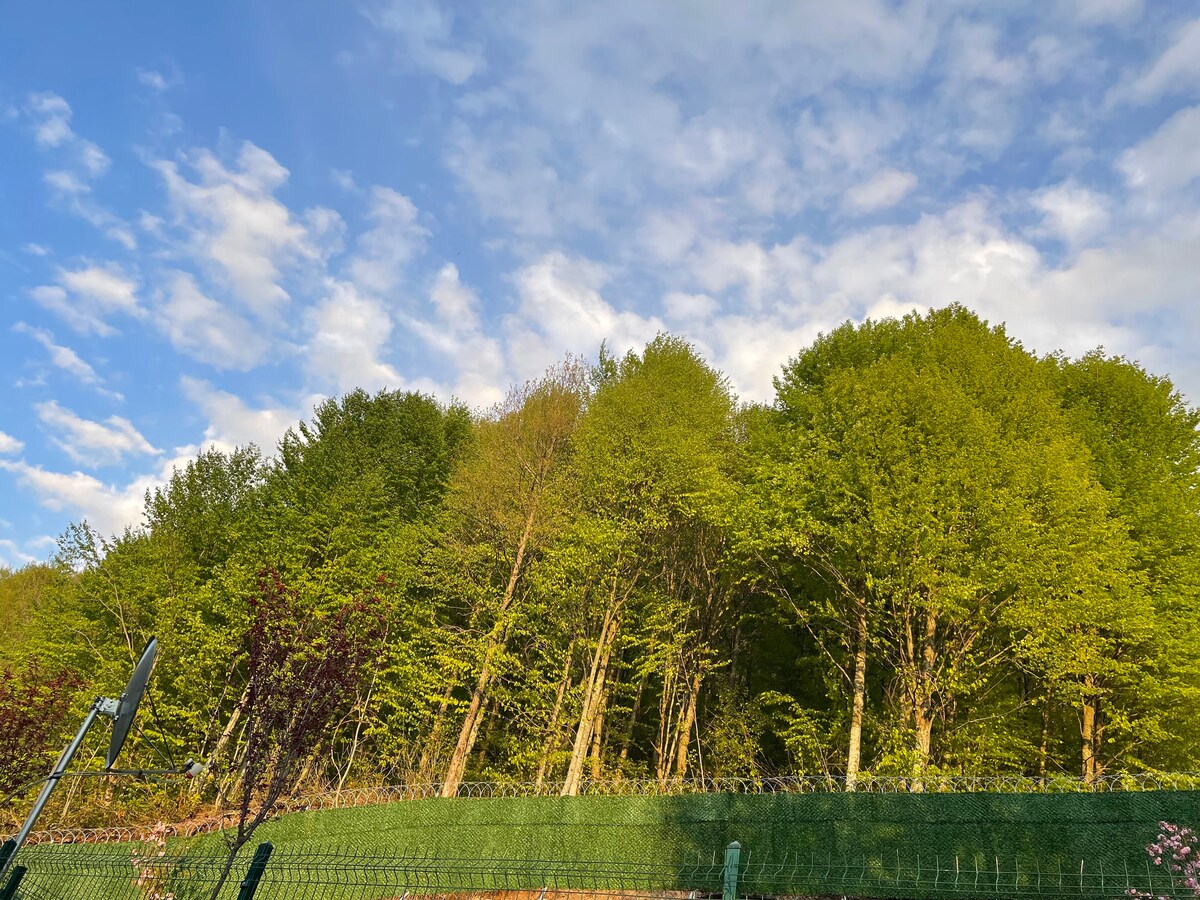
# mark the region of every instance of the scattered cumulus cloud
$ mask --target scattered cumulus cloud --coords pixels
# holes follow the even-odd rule
[[[260,328],[232,309],[206,296],[189,273],[176,271],[166,276],[167,282],[154,312],[155,319],[177,350],[216,369],[248,370],[262,362],[270,351],[271,344],[263,335]]]
[[[1200,106],[1192,106],[1177,112],[1152,135],[1124,153],[1118,164],[1130,186],[1157,195],[1163,195],[1184,188],[1200,175],[1200,153],[1196,152],[1200,144]]]
[[[32,289],[29,294],[38,303],[55,314],[74,330],[83,334],[93,334],[104,336],[115,334],[117,330],[108,320],[117,315],[139,317],[142,311],[137,295],[138,284],[116,264],[101,265],[91,265],[76,269],[59,269],[55,285],[42,285]]]
[[[846,195],[847,206],[858,212],[869,213],[891,207],[903,200],[917,186],[917,177],[911,173],[892,169],[886,169],[876,174],[869,180],[850,189]]]
[[[62,450],[77,464],[92,468],[117,464],[129,455],[156,455],[160,453],[137,429],[128,419],[112,415],[103,422],[88,420],[63,407],[54,400],[36,404],[35,410],[40,421],[51,431],[53,443]]]
[[[36,231],[0,275],[10,274],[28,343],[33,425],[47,440],[3,451],[1,488],[20,484],[46,509],[114,530],[139,520],[142,493],[202,445],[227,449],[251,441],[268,451],[317,397],[357,387],[419,389],[485,407],[568,352],[594,353],[601,341],[622,353],[669,329],[690,339],[747,399],[769,401],[780,364],[839,322],[963,302],[1038,350],[1082,352],[1100,344],[1172,375],[1189,396],[1200,396],[1200,365],[1187,341],[1199,332],[1200,247],[1200,19],[1180,4],[1154,8],[1137,0],[1063,0],[1014,13],[998,5],[852,0],[819,9],[751,0],[736,9],[616,0],[597,8],[551,0],[513,3],[501,16],[475,6],[425,0],[364,0],[325,58],[340,61],[320,76],[350,79],[380,114],[345,116],[279,77],[280,105],[305,104],[293,128],[202,136],[237,118],[185,119],[170,107],[182,75],[169,63],[121,71],[121,88],[150,118],[143,133],[81,132],[122,118],[47,90],[12,98],[0,121],[29,146],[32,161],[19,175],[51,209],[91,227]],[[97,360],[111,381],[129,387],[128,420],[107,415]],[[175,403],[195,414],[155,419],[154,445],[137,428],[152,405]],[[58,445],[80,471],[60,471],[40,454]],[[46,324],[44,310],[79,335],[62,342]],[[328,142],[320,131],[335,120],[358,130]],[[0,560],[34,552],[29,542],[0,545]],[[165,371],[147,380],[129,348]],[[91,390],[81,396],[53,394],[71,384],[52,370]],[[194,83],[224,89],[202,66]],[[388,186],[373,183],[385,160]]]
[[[20,453],[24,447],[24,443],[20,440],[4,432],[0,431],[0,454],[8,454],[8,455]]]
[[[70,375],[81,383],[116,399],[121,399],[120,395],[103,389],[103,381],[92,366],[70,348],[56,343],[53,334],[45,329],[32,327],[22,321],[13,326],[16,332],[27,334],[46,350],[52,365]]]
[[[182,165],[173,161],[159,160],[153,164],[165,183],[174,226],[180,231],[185,251],[226,287],[250,313],[268,322],[276,318],[292,298],[282,283],[284,269],[299,261],[315,259],[318,255],[303,224],[273,194],[285,184],[290,174],[269,152],[249,142],[243,142],[231,167],[226,165],[209,150],[195,150],[186,157],[186,167],[196,180],[189,180]]]
[[[454,15],[451,7],[429,0],[389,0],[364,7],[363,11],[367,18],[395,44],[395,57],[405,67],[429,73],[454,85],[462,85],[486,67],[481,48],[473,43],[456,39],[454,32]]]
[[[1200,89],[1200,18],[1196,18],[1174,32],[1174,39],[1157,59],[1133,82],[1120,84],[1113,90],[1111,99],[1147,103],[1168,94],[1183,93],[1193,93]]]
[[[254,408],[234,394],[217,388],[207,381],[185,375],[179,383],[184,396],[197,407],[207,420],[203,438],[204,444],[228,453],[237,447],[253,444],[265,453],[271,453],[288,428],[292,426],[320,400],[319,396],[309,397],[307,402],[294,408],[270,405]]]

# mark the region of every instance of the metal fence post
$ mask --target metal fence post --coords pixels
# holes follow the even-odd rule
[[[259,844],[251,861],[245,878],[241,883],[237,900],[253,900],[259,884],[273,850],[273,846],[269,841]]]
[[[27,870],[25,866],[17,865],[12,868],[8,881],[0,890],[0,900],[12,900]]]
[[[17,845],[15,839],[11,838],[4,841],[0,846],[0,871],[4,868],[8,862],[9,858],[14,854]]]
[[[722,900],[737,900],[738,892],[738,884],[741,847],[740,843],[734,841],[726,847],[725,858],[722,876]]]

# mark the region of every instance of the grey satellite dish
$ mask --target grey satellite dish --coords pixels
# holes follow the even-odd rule
[[[13,866],[17,853],[32,830],[41,812],[59,781],[69,774],[68,767],[98,716],[105,716],[115,720],[107,756],[105,772],[109,772],[127,737],[144,692],[154,664],[157,646],[156,639],[151,637],[122,695],[117,699],[98,697],[94,700],[85,719],[75,737],[64,750],[54,768],[47,778],[33,807],[12,843],[8,858],[0,864],[0,884]]]
[[[144,693],[155,662],[157,647],[156,637],[150,639],[124,691],[118,701],[107,755],[105,769],[111,769],[125,742]]]

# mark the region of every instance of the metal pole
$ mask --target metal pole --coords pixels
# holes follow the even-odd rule
[[[737,900],[741,847],[740,842],[734,841],[726,849],[725,859],[722,876],[722,900]]]
[[[238,900],[253,900],[266,867],[273,850],[273,845],[269,842],[262,842],[257,848],[248,869],[246,876],[240,885]]]
[[[13,868],[12,874],[7,884],[0,888],[0,900],[13,900],[20,884],[27,871],[26,867],[18,865]]]
[[[26,838],[33,829],[39,816],[56,786],[76,753],[101,710],[102,698],[96,698],[84,721],[72,742],[64,750],[15,839],[15,846],[0,871],[0,883],[12,866],[17,854]]]

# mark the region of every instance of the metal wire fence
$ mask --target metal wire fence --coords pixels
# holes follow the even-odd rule
[[[292,854],[281,850],[265,858],[257,884],[247,876],[254,864],[248,851],[238,856],[216,900],[397,900],[422,897],[452,900],[567,900],[571,898],[606,900],[765,897],[828,895],[861,898],[1040,898],[1197,897],[1183,878],[1152,868],[1110,871],[1081,859],[1077,867],[1043,869],[1011,858],[841,856],[816,853],[757,859],[753,853],[725,850],[684,862],[626,863],[581,860],[354,856],[342,854]],[[23,863],[28,869],[13,900],[200,900],[212,897],[228,858],[220,854],[184,855],[125,848],[123,854],[95,848],[40,847],[27,852]]]

